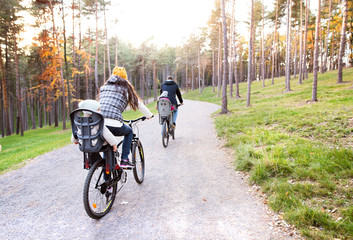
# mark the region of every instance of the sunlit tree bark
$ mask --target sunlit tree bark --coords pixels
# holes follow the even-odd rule
[[[299,84],[302,84],[302,80],[303,62],[303,4],[302,0],[300,0],[300,33],[299,54]]]
[[[307,58],[307,36],[308,30],[309,14],[310,4],[310,0],[306,0],[306,5],[305,22],[304,39],[304,45],[303,58],[304,56],[303,63],[303,80],[308,78]]]
[[[264,23],[265,18],[264,13],[264,1],[262,0],[262,29],[261,46],[261,70],[262,82],[262,86],[265,87],[265,60],[264,43],[264,29],[265,21]]]
[[[223,72],[222,91],[222,103],[221,114],[223,114],[228,113],[227,104],[227,83],[228,63],[228,47],[227,32],[227,28],[225,10],[225,0],[222,0],[221,5],[222,3],[222,16],[223,24],[222,22],[223,30],[223,43],[224,47],[223,52]]]
[[[106,57],[108,65],[109,75],[112,74],[110,60],[109,42],[108,38],[108,34],[106,20],[106,7],[104,2],[104,19],[105,31],[106,47],[106,51],[107,57]]]
[[[72,109],[71,104],[71,94],[69,80],[69,73],[67,57],[67,49],[66,32],[65,15],[64,11],[65,7],[64,5],[64,1],[63,0],[61,1],[62,7],[62,12],[63,30],[64,50],[64,54],[65,72],[65,76],[67,87],[68,106],[68,110],[71,112]]]
[[[318,45],[320,37],[319,34],[320,29],[321,11],[321,0],[318,0],[318,6],[316,20],[315,36],[314,51],[314,59],[313,74],[313,78],[312,97],[312,101],[317,101],[317,90],[318,76],[319,66],[318,62],[319,54],[319,47]]]
[[[348,9],[348,0],[343,0],[342,3],[343,3],[343,7],[342,11],[343,15],[342,22],[341,36],[339,53],[338,60],[338,70],[337,83],[342,83],[343,81],[343,77],[342,79],[343,73],[343,58],[345,50],[346,34],[347,21]]]
[[[291,57],[291,8],[292,2],[291,0],[287,0],[287,20],[286,47],[286,66],[285,75],[286,91],[291,91],[290,86],[290,75]]]
[[[95,96],[98,95],[99,91],[98,78],[98,4],[97,0],[95,0],[95,11],[96,25],[95,42],[95,87],[96,91],[95,92]]]
[[[253,36],[253,30],[254,12],[254,0],[251,0],[251,15],[250,30],[249,47],[248,46],[249,51],[248,58],[248,67],[247,86],[247,105],[245,106],[249,107],[250,105],[251,89],[252,73],[251,75],[252,65],[252,60],[253,52],[252,54],[253,46],[252,48]]]
[[[273,39],[273,45],[272,62],[272,73],[271,75],[272,79],[272,86],[274,83],[274,78],[276,66],[277,44],[277,30],[278,14],[279,0],[277,0],[276,8],[276,12],[275,27]]]
[[[218,50],[218,72],[217,76],[218,82],[217,81],[218,87],[218,91],[217,96],[220,97],[221,85],[221,69],[222,65],[221,60],[221,52],[222,54],[221,46],[222,48],[221,39],[221,33],[222,29],[221,27],[221,23],[219,23],[219,37],[218,41],[219,39]]]
[[[325,51],[323,67],[322,66],[322,71],[324,74],[327,70],[327,67],[328,51],[329,36],[330,30],[331,15],[332,7],[332,0],[328,0],[329,2],[329,6],[327,24],[326,36],[325,45],[324,51]]]

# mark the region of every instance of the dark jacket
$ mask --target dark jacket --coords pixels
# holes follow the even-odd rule
[[[180,105],[182,102],[183,104],[183,100],[177,83],[172,80],[166,80],[161,86],[160,94],[161,93],[164,91],[167,91],[168,93],[168,97],[171,102],[174,106],[177,106],[178,104],[176,99],[176,95],[178,97]]]

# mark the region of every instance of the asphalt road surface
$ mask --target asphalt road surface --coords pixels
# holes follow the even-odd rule
[[[118,195],[110,212],[100,220],[91,219],[84,210],[82,198],[83,184],[88,171],[83,169],[82,155],[77,146],[73,144],[29,160],[25,167],[0,175],[0,239],[147,239],[246,239],[295,239],[276,225],[274,217],[248,184],[234,169],[232,162],[233,157],[222,145],[222,141],[217,139],[211,114],[219,109],[219,106],[208,103],[192,101],[185,101],[185,105],[179,109],[175,140],[170,140],[169,147],[163,148],[161,140],[161,128],[158,122],[158,117],[139,123],[140,137],[144,147],[146,160],[145,181],[140,186],[135,182],[131,171],[128,176],[128,181]]]

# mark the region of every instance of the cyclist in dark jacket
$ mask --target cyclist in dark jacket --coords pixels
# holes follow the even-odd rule
[[[180,92],[178,84],[174,81],[172,76],[168,76],[166,81],[161,85],[160,93],[162,94],[163,91],[167,91],[168,93],[168,97],[175,109],[174,111],[173,118],[173,122],[174,126],[176,125],[176,121],[178,112],[178,105],[176,97],[178,97],[178,98],[180,105],[183,105],[183,101],[182,96]]]

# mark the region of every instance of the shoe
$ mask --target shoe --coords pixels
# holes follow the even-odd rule
[[[127,169],[131,169],[135,167],[134,164],[133,164],[127,159],[122,159],[120,165],[121,168]]]
[[[172,129],[175,129],[176,127],[176,123],[174,123],[171,125]]]

